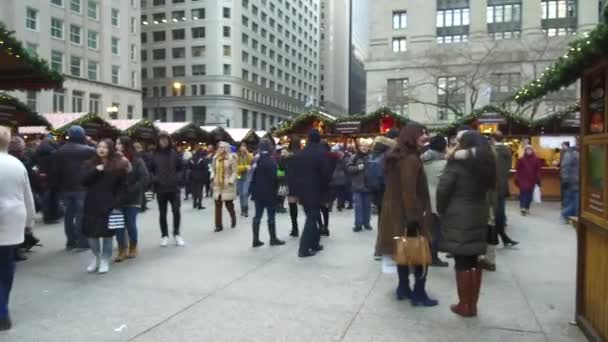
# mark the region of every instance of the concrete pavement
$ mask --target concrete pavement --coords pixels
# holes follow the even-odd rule
[[[84,271],[90,259],[89,253],[64,252],[63,226],[38,226],[36,233],[45,245],[30,254],[30,260],[19,265],[11,303],[14,326],[12,331],[0,334],[0,341],[29,342],[131,341],[142,342],[167,341],[549,341],[585,341],[577,327],[568,325],[574,316],[576,245],[575,230],[559,222],[558,204],[546,204],[533,208],[531,216],[523,218],[517,213],[514,202],[509,204],[509,231],[513,238],[522,242],[516,249],[498,249],[498,272],[484,274],[478,318],[464,319],[451,314],[448,306],[457,300],[453,270],[432,268],[429,273],[428,291],[441,302],[436,308],[412,308],[408,302],[397,302],[394,298],[396,275],[381,274],[379,262],[373,260],[372,251],[376,232],[352,233],[352,211],[331,214],[331,238],[322,240],[326,250],[313,258],[301,259],[296,256],[298,240],[289,238],[289,215],[278,215],[278,235],[289,242],[285,246],[269,248],[265,222],[262,227],[262,239],[268,244],[258,249],[251,248],[250,220],[240,220],[237,228],[214,234],[212,210],[193,211],[189,201],[183,204],[183,234],[188,246],[160,248],[156,209],[140,216],[141,254],[137,259],[114,265],[108,275],[90,275]],[[206,198],[205,205],[212,206]]]

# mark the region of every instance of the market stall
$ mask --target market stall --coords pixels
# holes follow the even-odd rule
[[[149,142],[155,141],[159,130],[153,123],[145,119],[139,120],[131,119],[133,120],[125,119],[119,120],[111,120],[108,122],[122,132],[122,134],[125,134],[138,141]]]
[[[198,126],[192,123],[186,122],[156,122],[154,124],[159,131],[168,133],[173,139],[176,145],[191,148],[196,145],[210,143],[211,141],[211,137],[209,133],[203,130]]]
[[[0,91],[0,125],[9,127],[13,129],[23,126],[39,126],[50,127],[50,123],[43,117],[31,111],[29,107],[14,97]]]
[[[257,145],[261,139],[257,135],[252,129],[240,128],[226,128],[225,130],[230,138],[230,142],[234,144],[239,144],[237,143],[243,142],[247,143],[247,144],[250,149],[254,149]]]
[[[94,113],[83,113],[43,113],[42,116],[51,124],[52,130],[52,134],[60,137],[64,137],[71,126],[76,125],[83,127],[87,136],[96,141],[103,138],[116,139],[120,134],[120,130],[110,124],[110,123]]]
[[[580,110],[581,128],[579,136],[580,146],[580,215],[577,221],[578,254],[576,304],[576,319],[579,326],[591,341],[608,341],[608,247],[608,187],[606,183],[608,179],[608,132],[607,119],[608,97],[606,93],[608,89],[608,24],[608,11],[603,11],[604,23],[600,23],[594,30],[569,44],[569,51],[552,66],[548,68],[540,78],[522,87],[514,98],[520,105],[540,98],[549,93],[571,85],[579,79],[582,81]]]

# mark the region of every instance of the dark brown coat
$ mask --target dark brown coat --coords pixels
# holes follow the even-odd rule
[[[387,165],[386,178],[386,190],[384,195],[382,209],[379,222],[378,253],[385,255],[392,255],[394,251],[394,236],[404,236],[408,223],[414,222],[420,225],[423,234],[430,240],[432,214],[427,180],[419,154],[413,151],[402,156],[392,165]]]

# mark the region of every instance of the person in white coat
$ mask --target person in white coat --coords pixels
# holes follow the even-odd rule
[[[31,231],[35,221],[35,206],[27,172],[22,163],[16,158],[8,154],[8,148],[11,138],[10,129],[0,126],[0,190],[0,238],[0,331],[10,329],[12,325],[8,308],[9,298],[15,274],[15,248],[24,241],[24,231]]]

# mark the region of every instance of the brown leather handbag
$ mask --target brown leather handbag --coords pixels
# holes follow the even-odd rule
[[[431,264],[432,260],[429,241],[424,236],[419,235],[417,236],[400,236],[394,237],[395,245],[395,252],[393,257],[396,264],[402,266],[427,266]]]

